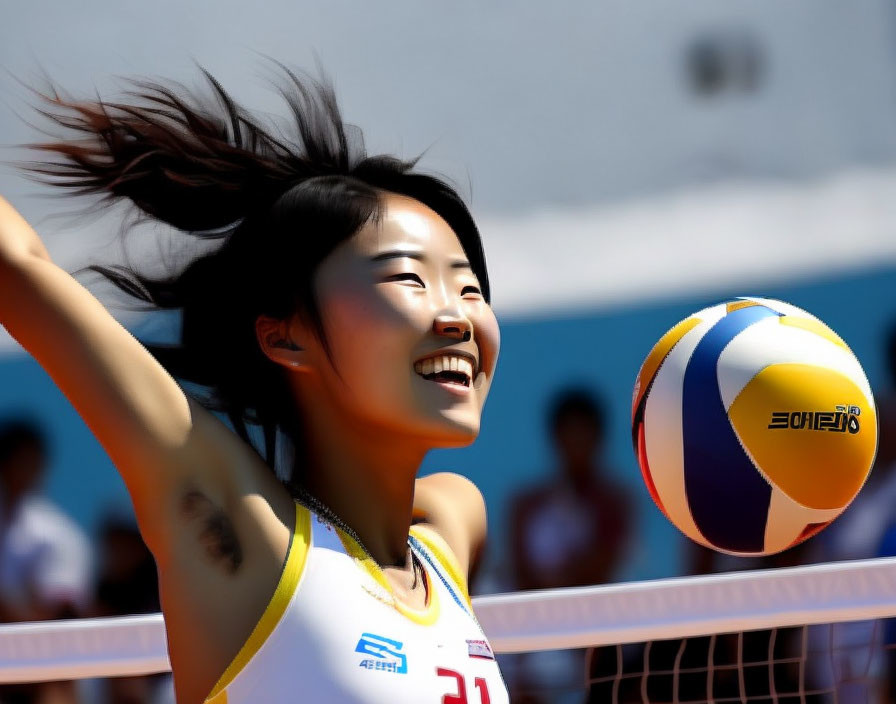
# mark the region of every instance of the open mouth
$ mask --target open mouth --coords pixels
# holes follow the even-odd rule
[[[414,366],[416,372],[426,380],[448,385],[465,387],[469,388],[472,384],[474,369],[472,360],[465,356],[454,354],[447,354],[429,358],[416,362]]]

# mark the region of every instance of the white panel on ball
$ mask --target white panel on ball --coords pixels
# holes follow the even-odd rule
[[[652,479],[664,507],[675,525],[690,538],[699,542],[706,542],[693,520],[688,503],[684,478],[684,456],[682,427],[683,373],[694,350],[707,331],[724,315],[725,307],[716,306],[694,315],[704,320],[682,337],[668,355],[656,374],[645,405],[644,422],[646,451]]]
[[[845,509],[812,509],[801,505],[786,495],[783,491],[772,485],[773,489],[769,506],[765,537],[765,549],[770,552],[777,552],[785,549],[795,541],[807,526],[811,524],[826,523],[836,518]]]
[[[727,345],[720,355],[717,369],[719,386],[724,406],[727,411],[738,395],[750,380],[763,369],[774,364],[814,364],[839,372],[854,382],[865,395],[870,405],[874,407],[871,388],[858,361],[852,353],[815,333],[801,328],[781,324],[776,316],[755,323],[744,330]]]

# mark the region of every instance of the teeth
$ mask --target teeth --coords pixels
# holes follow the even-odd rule
[[[415,363],[414,368],[417,373],[423,375],[437,374],[443,371],[452,371],[464,374],[468,379],[468,383],[472,383],[474,371],[473,364],[471,361],[463,357],[452,355],[444,355],[439,357],[431,358]]]

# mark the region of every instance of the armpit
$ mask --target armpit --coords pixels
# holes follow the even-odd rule
[[[190,490],[185,493],[181,501],[181,507],[185,517],[199,529],[196,536],[206,553],[213,562],[220,565],[230,574],[236,573],[243,561],[242,548],[231,520],[223,510],[198,490]]]

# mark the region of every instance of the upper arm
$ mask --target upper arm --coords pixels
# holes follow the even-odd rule
[[[20,257],[0,259],[0,321],[10,333],[45,369],[74,406],[112,459],[128,486],[143,529],[151,539],[159,499],[187,468],[199,475],[202,469],[201,454],[195,450],[203,443],[194,431],[194,414],[204,412],[189,401],[176,382],[156,360],[125,328],[112,317],[92,294],[65,271],[40,254],[24,254]]]
[[[471,567],[484,543],[487,530],[486,509],[482,494],[472,482],[462,476],[451,473],[438,473],[416,480],[414,509],[442,537],[454,554],[464,575],[468,575]]]

